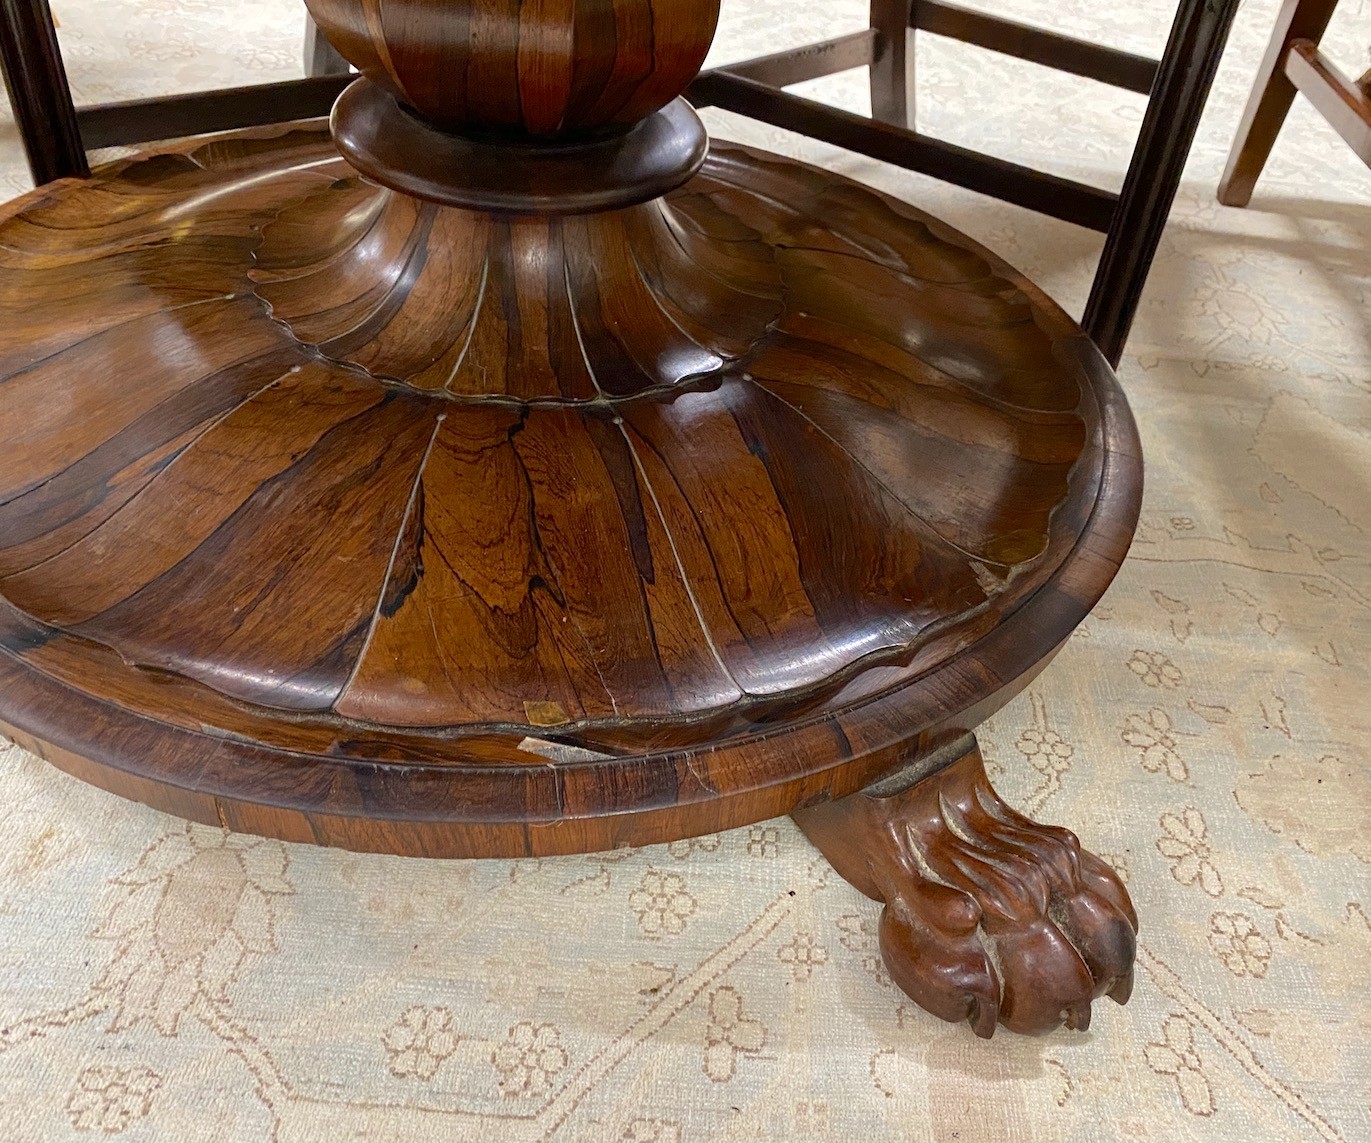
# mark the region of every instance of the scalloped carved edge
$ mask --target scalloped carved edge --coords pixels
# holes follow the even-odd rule
[[[794,820],[842,876],[867,896],[884,903],[878,932],[883,959],[893,981],[922,1008],[949,1022],[968,1021],[978,1037],[990,1038],[998,1023],[1018,1034],[1045,1034],[1062,1025],[1081,1031],[1089,1027],[1092,1001],[1104,995],[1123,1005],[1131,993],[1138,920],[1125,887],[1108,864],[1082,849],[1074,833],[1035,822],[1006,805],[989,783],[976,739],[969,735],[903,773],[849,797],[795,812]]]

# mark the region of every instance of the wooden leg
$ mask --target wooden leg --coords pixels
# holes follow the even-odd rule
[[[796,812],[793,819],[843,876],[866,895],[884,903],[878,934],[883,958],[894,982],[927,1011],[950,1022],[968,1020],[978,1036],[990,1037],[998,1023],[1015,1032],[1040,1035],[1064,1024],[1082,1030],[1089,1025],[1092,999],[1105,995],[1123,1004],[1131,992],[1137,918],[1126,891],[1112,868],[1081,848],[1074,833],[1034,822],[1008,807],[990,786],[976,741],[970,735],[947,751],[953,761],[930,774],[927,762],[853,796]]]
[[[307,15],[306,20],[304,47],[304,70],[307,77],[347,74],[351,69],[347,61],[320,32],[313,19]]]
[[[49,6],[47,0],[0,0],[0,66],[36,186],[61,178],[90,174]]]
[[[1179,183],[1240,0],[1182,0],[1157,75],[1081,324],[1113,367],[1119,364]]]
[[[909,41],[911,0],[871,0],[871,27],[878,32],[870,74],[872,113],[875,119],[898,126],[913,128],[915,124],[914,57]]]
[[[1285,74],[1284,63],[1291,42],[1296,39],[1320,40],[1335,9],[1338,0],[1285,0],[1277,19],[1275,29],[1260,67],[1218,190],[1218,200],[1225,205],[1239,207],[1247,205],[1296,94],[1296,88]]]

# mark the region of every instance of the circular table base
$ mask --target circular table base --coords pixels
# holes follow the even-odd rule
[[[499,856],[590,851],[690,836],[789,813],[847,880],[883,904],[878,943],[893,982],[932,1013],[990,1033],[1087,1027],[1095,997],[1128,998],[1138,922],[1119,878],[1066,831],[1024,819],[994,794],[970,730],[1034,678],[1102,593],[1128,548],[1141,490],[1136,434],[1113,376],[1071,320],[996,258],[918,211],[836,177],[734,147],[718,147],[699,175],[669,197],[596,214],[533,218],[481,213],[409,198],[358,179],[318,133],[259,131],[133,160],[30,196],[0,229],[0,729],[79,777],[186,817],[276,837],[412,855]]]
[[[1131,420],[1111,373],[1071,320],[1000,260],[918,211],[834,175],[720,144],[699,175],[665,199],[584,217],[516,218],[417,202],[359,179],[318,132],[248,132],[112,165],[87,182],[38,191],[0,226],[0,423],[16,427],[0,461],[0,723],[75,774],[167,810],[277,837],[412,854],[482,856],[598,850],[729,828],[851,793],[976,724],[1028,683],[1098,598],[1122,559],[1136,518],[1140,467]]]

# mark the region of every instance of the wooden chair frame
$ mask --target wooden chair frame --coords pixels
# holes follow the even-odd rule
[[[84,106],[74,106],[48,0],[0,0],[0,65],[36,185],[67,177],[89,175],[86,151],[327,115],[338,95],[354,78],[339,55],[309,28],[305,49],[306,79]]]
[[[1371,167],[1371,70],[1355,82],[1344,74],[1319,50],[1319,43],[1336,8],[1337,0],[1286,0],[1277,18],[1276,25],[1237,134],[1217,193],[1221,204],[1240,207],[1247,205],[1297,93],[1303,93],[1365,163]]]
[[[1181,0],[1166,49],[1158,61],[934,0],[872,0],[870,26],[862,32],[702,73],[687,94],[697,106],[717,106],[1106,233],[1107,237],[1082,324],[1113,365],[1119,362],[1239,0]],[[912,32],[945,36],[1149,96],[1147,110],[1122,191],[1117,194],[976,152],[920,133],[914,125]],[[85,150],[325,115],[351,76],[332,73],[289,82],[77,108],[72,101],[47,0],[0,0],[0,58],[36,182],[88,174]],[[870,68],[874,117],[858,116],[784,90],[789,85],[859,67]]]
[[[1081,324],[1114,366],[1120,359],[1240,0],[1181,0],[1164,53],[1157,61],[936,0],[872,0],[869,30],[705,73],[690,90],[697,103],[715,105],[1105,233],[1106,242]],[[915,126],[913,33],[940,35],[1149,96],[1147,109],[1121,193],[1117,194],[986,155],[920,133]],[[856,116],[782,90],[786,86],[860,66],[870,66],[873,118]]]

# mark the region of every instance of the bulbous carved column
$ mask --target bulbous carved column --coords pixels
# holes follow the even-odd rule
[[[45,187],[0,221],[0,731],[91,782],[195,820],[300,841],[424,856],[481,857],[589,852],[705,834],[791,813],[847,878],[886,905],[880,936],[893,979],[938,1016],[1024,1031],[1085,1025],[1093,996],[1127,997],[1136,923],[1122,885],[1068,833],[1028,823],[995,798],[973,749],[934,772],[930,746],[964,735],[1027,686],[1103,593],[1127,550],[1140,502],[1141,459],[1127,406],[1107,365],[1073,322],[1008,265],[916,208],[830,174],[733,145],[713,148],[681,93],[705,57],[718,15],[717,0],[306,0],[323,33],[363,72],[335,105],[330,135],[306,126],[196,140],[102,168],[89,183]],[[909,764],[923,781],[870,786]]]
[[[718,0],[463,0],[308,0],[320,29],[364,75],[334,108],[333,129],[340,148],[357,169],[379,183],[438,202],[499,212],[572,213],[630,205],[665,194],[698,170],[707,150],[704,128],[680,95],[706,56],[718,19]]]
[[[712,42],[719,14],[719,0],[350,0],[305,0],[321,31],[362,73],[431,123],[452,131],[502,131],[544,139],[567,138],[631,126],[675,100],[697,73]]]
[[[702,242],[661,197],[694,175],[705,161],[707,139],[701,122],[680,94],[699,68],[715,31],[719,4],[694,0],[566,0],[545,3],[347,0],[308,0],[320,29],[363,74],[333,110],[332,131],[342,153],[369,180],[402,193],[378,198],[361,183],[308,200],[268,229],[254,276],[260,298],[305,342],[383,377],[441,393],[579,400],[646,392],[716,371],[743,356],[779,314],[775,266],[736,263],[745,283],[714,283],[702,308],[696,259]],[[387,300],[361,327],[353,319],[379,288]]]

